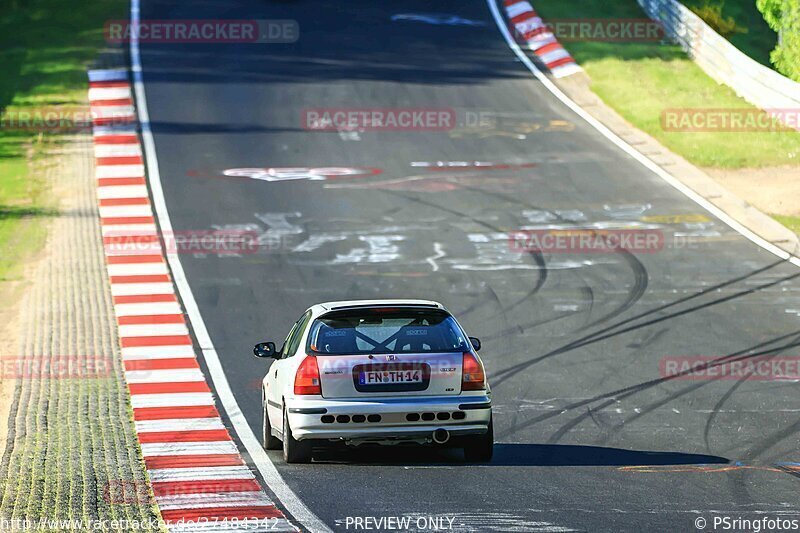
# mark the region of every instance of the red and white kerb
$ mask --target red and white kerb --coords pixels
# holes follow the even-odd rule
[[[505,0],[505,7],[507,15],[517,34],[544,64],[557,79],[573,74],[582,70],[567,51],[563,48],[554,35],[535,11],[530,3],[525,0]]]
[[[104,245],[125,370],[138,437],[157,503],[170,531],[219,531],[239,528],[251,531],[297,531],[262,488],[252,471],[245,463],[215,407],[215,398],[198,363],[184,315],[164,255],[149,197],[130,84],[126,70],[95,70],[89,72],[98,198]],[[138,243],[136,247],[114,245],[132,239]]]

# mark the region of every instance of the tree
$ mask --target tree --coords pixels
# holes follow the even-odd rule
[[[800,82],[800,0],[757,0],[757,6],[769,26],[779,34],[779,41],[777,46],[772,52],[770,57],[773,64],[779,72],[795,80]]]

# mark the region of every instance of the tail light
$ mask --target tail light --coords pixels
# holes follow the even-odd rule
[[[321,395],[321,387],[320,376],[317,361],[315,356],[307,356],[300,365],[296,373],[294,385],[294,393],[297,395]]]
[[[482,390],[486,389],[486,384],[485,373],[482,364],[476,355],[470,352],[464,352],[463,356],[462,371],[462,391],[475,390]]]

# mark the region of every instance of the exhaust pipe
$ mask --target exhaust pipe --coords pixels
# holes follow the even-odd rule
[[[433,431],[432,438],[435,443],[441,445],[446,443],[449,441],[450,435],[446,429],[440,428]]]

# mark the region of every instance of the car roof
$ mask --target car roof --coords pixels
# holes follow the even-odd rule
[[[429,307],[440,309],[445,309],[442,304],[431,300],[413,299],[374,299],[370,300],[347,300],[326,302],[315,305],[311,309],[320,312],[325,312],[337,309],[366,307],[387,306]]]

